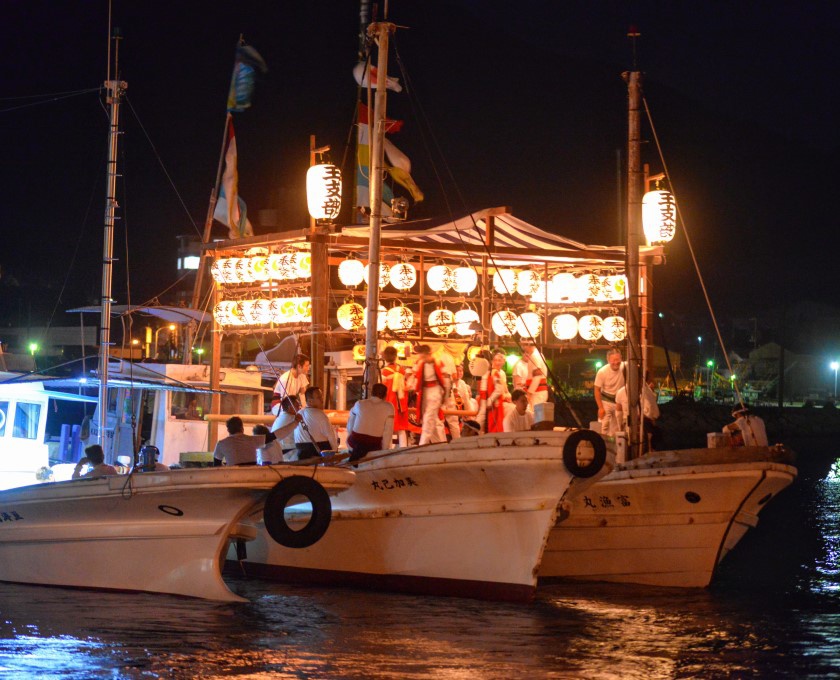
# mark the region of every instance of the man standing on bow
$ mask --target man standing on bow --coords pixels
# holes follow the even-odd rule
[[[418,406],[418,411],[422,419],[422,429],[419,444],[436,443],[445,441],[445,434],[442,417],[441,408],[444,395],[450,390],[450,376],[445,374],[442,364],[432,357],[431,348],[427,345],[419,345],[415,351],[420,357],[415,367],[415,374],[417,382]]]
[[[271,405],[271,413],[277,417],[281,411],[281,401],[285,396],[296,397],[304,407],[307,405],[305,391],[309,385],[308,374],[310,367],[310,358],[304,354],[297,354],[293,359],[290,369],[281,375],[275,385]]]
[[[595,377],[594,386],[594,395],[598,410],[598,418],[601,424],[601,434],[605,436],[613,436],[620,430],[616,413],[616,395],[619,389],[625,385],[624,367],[621,352],[618,348],[614,347],[607,351],[607,364],[599,369]]]
[[[535,404],[544,403],[548,401],[547,367],[543,358],[532,341],[526,341],[521,342],[523,355],[515,364],[512,371],[513,385],[514,389],[521,389],[527,394],[530,411]]]

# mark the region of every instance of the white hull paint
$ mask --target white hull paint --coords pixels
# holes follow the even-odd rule
[[[375,454],[358,462],[356,484],[333,499],[333,519],[322,541],[303,550],[290,550],[272,542],[262,527],[256,540],[247,546],[248,558],[243,565],[248,574],[288,581],[347,585],[401,591],[527,601],[533,596],[544,546],[557,514],[557,508],[574,478],[564,464],[562,451],[568,432],[550,431],[488,435]]]
[[[621,465],[572,501],[569,517],[561,517],[551,532],[540,572],[541,579],[573,579],[681,587],[705,587],[709,584],[720,561],[758,520],[760,510],[795,479],[796,469],[790,465],[792,453],[780,447],[767,448],[701,449],[655,453]]]
[[[165,593],[224,601],[242,600],[230,591],[221,576],[221,562],[231,537],[253,537],[256,529],[243,518],[261,512],[268,492],[283,479],[293,475],[313,475],[293,466],[247,466],[174,470],[42,484],[0,492],[0,581],[75,587]],[[315,477],[330,494],[347,488],[355,477],[346,470],[318,468]]]

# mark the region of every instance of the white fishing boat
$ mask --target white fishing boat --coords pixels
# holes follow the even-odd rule
[[[684,587],[704,587],[709,585],[721,560],[733,549],[749,529],[757,525],[759,512],[779,493],[793,482],[797,474],[792,451],[782,446],[734,446],[724,437],[720,447],[641,453],[640,366],[630,361],[628,365],[630,409],[631,454],[636,454],[593,485],[586,493],[571,500],[569,516],[562,516],[552,530],[540,571],[540,579],[565,578]],[[641,214],[641,169],[639,162],[641,75],[633,71],[628,76],[630,118],[628,248],[628,263],[638,249]],[[631,321],[639,315],[639,296],[632,277],[630,303],[637,311],[628,313],[628,349],[630,358],[640,356],[640,328]],[[708,438],[720,439],[720,434]]]
[[[334,498],[332,521],[324,538],[316,544],[298,551],[275,544],[263,527],[255,541],[247,545],[247,559],[240,563],[246,574],[292,582],[346,585],[417,593],[505,600],[529,600],[534,594],[545,543],[559,511],[599,473],[606,472],[604,440],[589,431],[546,431],[499,433],[371,454],[354,464],[357,483]],[[308,520],[308,511],[302,509],[288,520],[293,528]]]
[[[570,512],[561,516],[550,534],[540,569],[540,578],[543,583],[559,579],[636,583],[659,586],[704,587],[709,585],[721,560],[733,549],[749,529],[757,525],[759,512],[796,478],[792,451],[781,447],[698,449],[655,452],[617,465],[613,471],[598,481],[583,494],[570,500]]]
[[[143,472],[135,465],[129,474],[36,484],[0,491],[0,581],[89,588],[155,592],[229,601],[240,599],[222,581],[220,563],[231,539],[250,540],[257,532],[243,517],[260,517],[274,539],[300,547],[316,542],[330,524],[330,494],[346,489],[354,481],[353,471],[334,469],[305,470],[292,466],[252,466]],[[96,383],[98,407],[96,437],[111,462],[116,458],[118,437],[109,401],[118,395],[118,388],[133,390],[138,385],[109,376],[111,280],[119,103],[126,83],[109,79],[105,82],[110,107],[109,152],[103,267],[99,366]],[[3,387],[0,416],[0,459],[10,458],[12,484],[27,470],[17,470],[50,455],[44,428],[49,399],[74,399],[73,395],[47,392],[41,384],[8,386]],[[285,520],[284,510],[291,498],[308,498],[312,510],[309,522],[294,532]],[[134,437],[126,437],[126,449],[133,455],[136,450]],[[163,391],[173,388],[162,381],[156,386]]]
[[[321,468],[304,472],[292,466],[243,466],[149,472],[39,484],[0,492],[0,581],[32,584],[173,594],[222,601],[241,601],[222,580],[221,562],[232,539],[251,540],[256,534],[256,527],[244,518],[261,516],[266,506],[276,522],[282,523],[283,506],[291,495],[307,494],[315,508],[310,526],[295,535],[295,542],[317,539],[330,521],[329,496],[352,485],[354,474],[348,470]]]

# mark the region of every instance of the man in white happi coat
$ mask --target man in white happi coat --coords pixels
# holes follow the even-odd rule
[[[293,358],[291,368],[281,375],[275,384],[271,404],[271,413],[277,417],[281,411],[281,401],[285,396],[295,397],[304,407],[307,405],[305,392],[309,385],[308,374],[310,367],[310,358],[304,354],[298,354]]]
[[[624,368],[620,349],[614,347],[607,351],[607,364],[600,368],[595,376],[594,387],[594,395],[598,410],[598,418],[601,424],[601,434],[605,436],[613,436],[620,430],[616,413],[616,395],[619,389],[625,385]]]
[[[302,420],[294,430],[294,437],[298,460],[320,456],[323,451],[333,451],[337,449],[337,438],[333,427],[323,409],[323,394],[320,388],[315,386],[310,386],[306,391],[307,406],[301,409],[298,413]]]
[[[752,414],[750,410],[745,406],[734,409],[731,415],[737,420],[723,428],[723,433],[729,433],[732,439],[733,446],[746,446],[750,447],[761,446],[768,446],[769,442],[764,421],[759,416]]]
[[[421,434],[419,444],[445,442],[445,433],[441,416],[441,408],[444,396],[450,390],[450,377],[445,375],[443,365],[432,356],[431,349],[428,345],[420,345],[415,349],[420,358],[415,367],[415,374],[417,382],[418,404],[418,410],[422,420]]]
[[[514,389],[521,389],[526,393],[529,403],[529,410],[533,410],[533,405],[547,402],[549,396],[547,380],[548,371],[546,363],[532,341],[522,341],[523,356],[517,361],[512,370],[513,385]]]

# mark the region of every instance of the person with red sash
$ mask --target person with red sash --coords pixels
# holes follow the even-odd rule
[[[510,403],[511,398],[507,383],[507,377],[504,370],[506,358],[502,351],[498,350],[493,353],[490,372],[482,380],[482,386],[485,391],[486,407],[486,432],[502,432],[505,413],[505,404]]]
[[[527,393],[529,404],[529,410],[533,410],[533,405],[547,402],[549,396],[547,380],[547,367],[540,353],[532,341],[522,341],[522,347],[523,355],[515,364],[512,371],[513,385],[514,389],[520,389]]]
[[[406,384],[406,370],[397,363],[397,349],[392,346],[386,346],[381,353],[385,364],[381,370],[382,383],[387,387],[386,401],[392,404],[394,408],[394,421],[393,430],[397,435],[399,447],[407,446],[407,432],[410,428],[409,418],[408,391]]]
[[[419,345],[415,351],[419,354],[420,358],[415,367],[415,374],[417,382],[418,412],[422,417],[422,426],[419,444],[434,443],[446,441],[442,412],[441,408],[444,395],[450,388],[450,376],[445,374],[441,362],[432,357],[431,348],[427,345]]]

